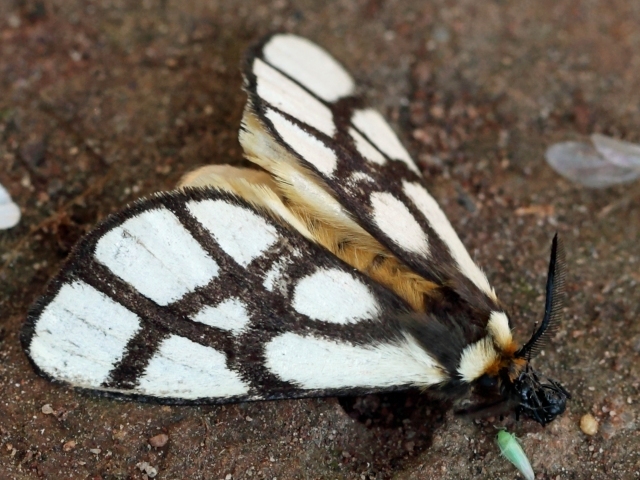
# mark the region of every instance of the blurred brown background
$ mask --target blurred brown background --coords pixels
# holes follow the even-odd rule
[[[128,0],[5,0],[0,3],[0,180],[24,212],[20,225],[0,235],[0,478],[81,478],[112,479],[141,478],[156,469],[159,479],[417,478],[516,478],[516,470],[500,457],[494,443],[495,425],[506,425],[521,438],[539,479],[631,479],[640,477],[640,383],[640,205],[629,197],[639,183],[594,192],[571,184],[557,176],[543,161],[548,144],[596,132],[640,142],[640,3],[635,1],[539,0],[532,2],[449,0],[299,2]],[[548,249],[555,230],[563,236],[569,259],[569,301],[564,325],[535,366],[561,382],[575,395],[565,415],[544,429],[533,422],[495,419],[476,423],[455,417],[447,407],[410,394],[343,399],[316,399],[206,407],[169,407],[88,397],[47,382],[33,374],[17,338],[27,310],[79,237],[105,216],[141,196],[171,188],[182,174],[201,164],[244,161],[236,137],[244,101],[239,67],[245,47],[275,29],[305,35],[329,50],[353,72],[374,105],[384,113],[424,169],[429,187],[511,311],[520,340],[526,337],[542,314]],[[579,419],[589,411],[601,422],[598,434],[589,438],[579,430]]]

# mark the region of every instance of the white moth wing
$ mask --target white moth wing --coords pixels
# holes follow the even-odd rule
[[[353,80],[332,56],[307,40],[288,34],[275,34],[249,53],[245,66],[245,87],[249,95],[240,138],[248,158],[269,171],[289,189],[297,189],[296,195],[303,197],[311,191],[322,189],[327,192],[326,199],[311,204],[322,217],[333,216],[344,224],[356,223],[427,280],[439,283],[456,284],[462,293],[480,291],[491,307],[495,308],[496,296],[485,275],[473,261],[446,217],[426,188],[419,169],[384,118],[375,110],[361,106],[362,102],[353,96]],[[286,79],[287,89],[272,81],[278,72]],[[292,59],[304,59],[307,55],[314,60],[295,63]]]
[[[145,199],[108,218],[77,245],[61,272],[51,281],[46,293],[30,311],[20,339],[34,367],[45,377],[83,389],[116,396],[130,396],[171,403],[218,403],[247,400],[358,393],[414,387],[426,388],[448,380],[450,374],[403,325],[400,317],[409,310],[402,300],[286,226],[282,219],[221,190],[190,189]]]
[[[321,99],[328,102],[334,102],[340,98],[354,95],[355,83],[347,71],[330,55],[323,49],[307,39],[290,34],[280,34],[271,37],[264,45],[263,53],[266,61],[312,92]]]
[[[616,145],[612,146],[611,142],[599,141],[599,147],[595,148],[590,143],[569,141],[552,144],[545,153],[547,163],[558,173],[569,180],[591,188],[606,188],[614,185],[633,181],[640,177],[640,168],[634,168],[630,166],[622,166],[621,158],[627,159],[626,151],[621,150],[615,151]],[[604,157],[603,153],[619,159],[614,163],[610,157]]]
[[[604,158],[612,163],[621,167],[640,169],[640,145],[606,136],[601,134],[592,134],[590,138],[595,148]]]
[[[7,191],[4,186],[0,185],[0,229],[8,229],[14,227],[19,223],[21,216],[20,208],[12,200],[9,193]]]

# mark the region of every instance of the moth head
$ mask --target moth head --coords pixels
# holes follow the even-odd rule
[[[548,378],[544,379],[532,369],[529,366],[518,378],[513,384],[511,393],[515,396],[516,406],[516,416],[523,414],[538,422],[543,426],[552,421],[559,415],[565,411],[567,399],[571,398],[569,393],[560,383]]]
[[[475,381],[475,389],[477,394],[486,399],[493,399],[492,403],[473,408],[470,413],[475,416],[479,413],[491,414],[514,408],[518,417],[523,414],[545,425],[564,412],[567,400],[570,396],[569,392],[556,381],[543,377],[532,369],[530,362],[544,347],[558,328],[565,299],[565,286],[566,266],[563,246],[556,234],[553,240],[546,289],[545,310],[543,320],[531,337],[522,347],[518,348],[511,338],[509,327],[504,325],[508,320],[504,312],[492,312],[488,325],[489,334],[484,341],[488,343],[485,347],[492,357],[492,361],[487,363]]]
[[[553,237],[546,287],[546,295],[544,316],[540,325],[529,340],[516,353],[516,357],[527,360],[527,367],[513,383],[513,392],[516,396],[519,404],[516,408],[516,415],[524,414],[544,425],[548,423],[564,412],[567,400],[570,396],[569,392],[556,381],[549,379],[544,380],[530,366],[531,359],[541,351],[559,327],[566,298],[565,282],[566,276],[566,263],[563,245],[557,234]]]

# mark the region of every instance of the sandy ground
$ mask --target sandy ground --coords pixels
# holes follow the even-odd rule
[[[543,161],[547,145],[597,131],[640,142],[640,2],[616,0],[539,0],[531,2],[453,0],[300,2],[128,0],[4,0],[0,6],[0,178],[24,213],[19,227],[0,233],[0,479],[143,478],[154,467],[158,478],[222,479],[383,478],[412,479],[517,478],[517,471],[499,456],[494,441],[496,425],[506,425],[521,438],[539,479],[635,479],[640,477],[640,322],[640,204],[631,197],[639,183],[598,191],[584,189],[559,178]],[[19,344],[18,334],[26,312],[79,237],[107,215],[140,196],[171,188],[182,174],[201,164],[244,161],[236,136],[244,100],[238,66],[245,48],[268,32],[280,29],[302,34],[325,46],[350,68],[376,107],[385,113],[423,169],[433,193],[513,314],[519,338],[524,339],[541,316],[548,249],[555,230],[564,237],[569,259],[569,300],[564,324],[535,366],[564,383],[574,396],[565,415],[547,427],[511,418],[475,422],[455,417],[449,409],[414,394],[340,399],[315,399],[209,407],[167,407],[88,397],[35,376]],[[599,433],[590,438],[579,430],[580,417],[589,411],[600,421]]]

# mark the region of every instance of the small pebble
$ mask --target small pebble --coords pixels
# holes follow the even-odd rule
[[[101,453],[101,449],[100,448],[96,448],[94,449],[90,449],[89,451],[94,454],[97,455]]]
[[[73,450],[76,446],[76,442],[73,440],[69,440],[63,444],[63,450],[66,452]]]
[[[157,475],[157,470],[156,468],[152,466],[148,466],[145,471],[149,478],[155,478]]]
[[[156,477],[158,473],[156,468],[152,466],[147,462],[140,462],[136,464],[136,466],[140,471],[144,473],[143,477],[146,475],[147,478],[152,478]]]
[[[583,415],[580,421],[580,427],[583,433],[587,435],[591,436],[595,435],[598,431],[599,424],[596,418],[592,414],[588,413]]]
[[[7,22],[10,27],[15,29],[16,28],[20,27],[21,23],[21,20],[19,16],[15,14],[9,14],[7,18]]]
[[[41,410],[43,414],[48,415],[49,415],[54,413],[54,411],[50,404],[46,404],[42,406]]]
[[[166,445],[169,439],[168,435],[163,433],[161,433],[150,438],[148,441],[151,446],[156,448],[160,448]]]

